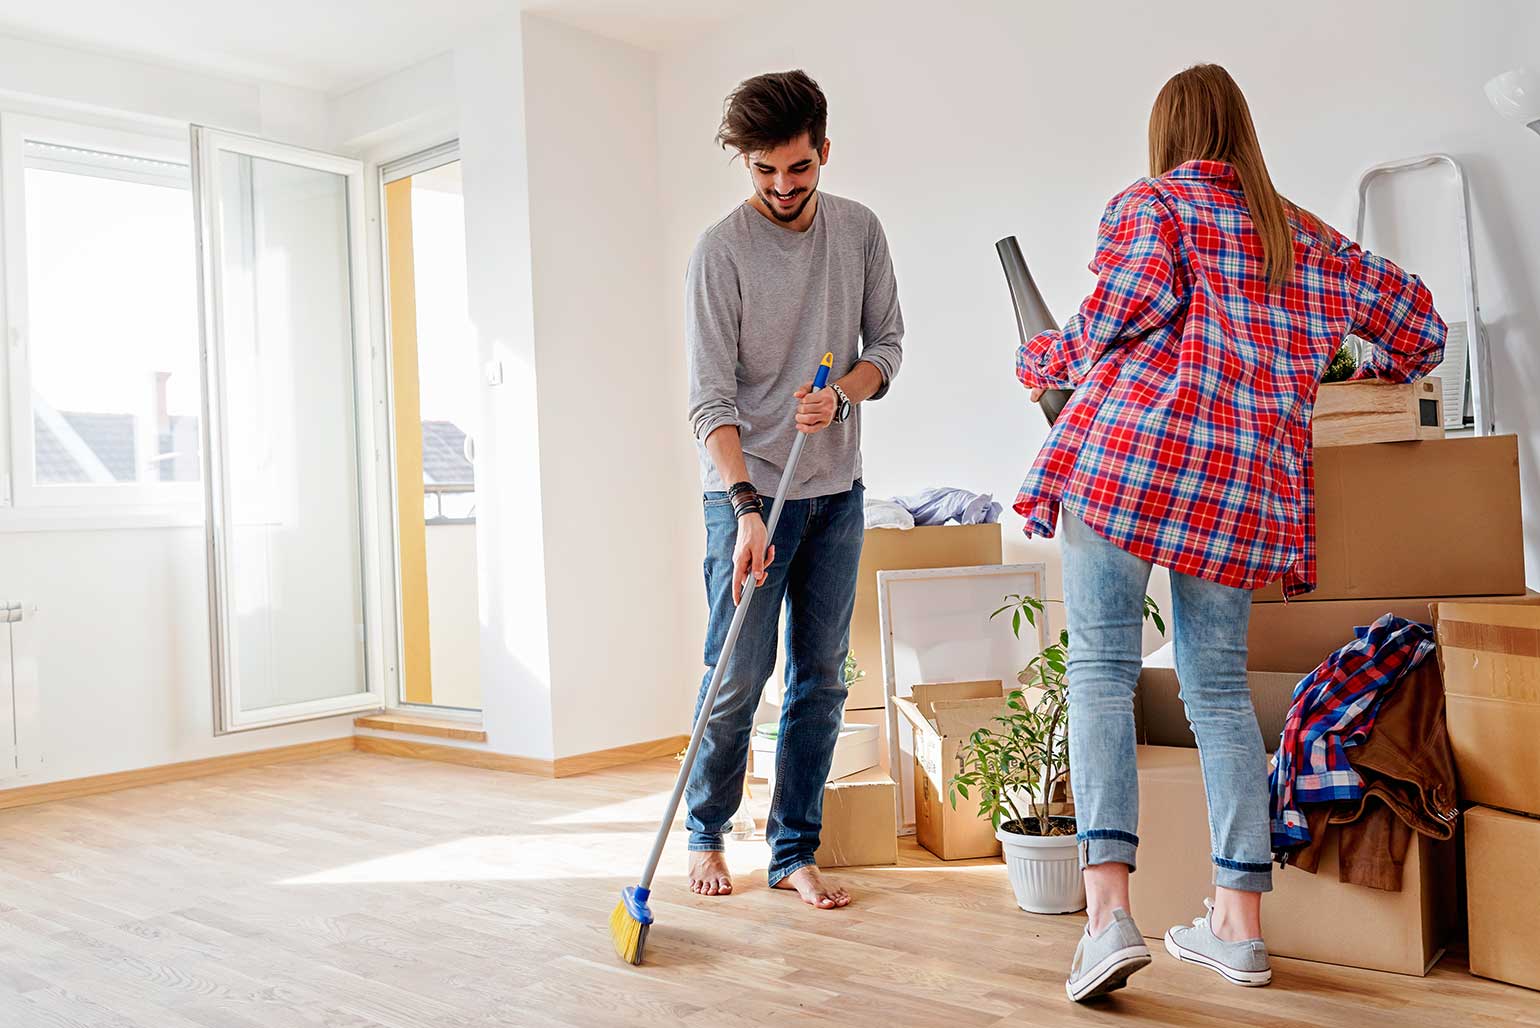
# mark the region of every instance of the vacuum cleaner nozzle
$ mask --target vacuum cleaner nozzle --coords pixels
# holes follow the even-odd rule
[[[997,241],[996,247],[1010,290],[1020,338],[1023,343],[1043,331],[1059,327],[1037,289],[1015,236],[1009,236]],[[1062,389],[1047,389],[1038,402],[1051,426],[1070,398],[1072,391]]]

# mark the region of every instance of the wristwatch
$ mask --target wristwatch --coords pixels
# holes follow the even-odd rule
[[[833,420],[834,423],[843,423],[849,418],[853,410],[853,405],[841,387],[837,384],[831,384],[830,388],[834,391],[838,400]]]

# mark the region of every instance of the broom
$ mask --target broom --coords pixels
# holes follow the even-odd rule
[[[628,964],[639,965],[642,961],[646,937],[654,919],[648,904],[650,887],[696,756],[728,662],[734,648],[756,586],[755,578],[751,573],[746,579],[741,596],[693,729],[668,806],[660,825],[639,884],[625,887],[609,921],[616,954]],[[767,532],[768,539],[773,540],[786,494],[807,435],[799,432],[794,442],[774,500]],[[825,387],[834,362],[832,351],[824,356],[813,383],[814,392]]]

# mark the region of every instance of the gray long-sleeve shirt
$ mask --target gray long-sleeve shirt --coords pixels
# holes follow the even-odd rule
[[[880,369],[884,382],[873,400],[884,395],[901,366],[903,326],[894,274],[883,230],[875,215],[860,203],[820,191],[813,223],[804,233],[782,228],[745,203],[704,232],[688,265],[685,330],[690,359],[689,413],[699,451],[703,489],[711,491],[726,489],[705,447],[706,437],[723,425],[738,425],[750,481],[766,496],[774,495],[795,438],[796,389],[813,378],[825,352],[834,353],[833,382],[863,359]],[[797,499],[846,492],[862,474],[860,405],[850,419],[811,436],[803,451],[787,497]]]

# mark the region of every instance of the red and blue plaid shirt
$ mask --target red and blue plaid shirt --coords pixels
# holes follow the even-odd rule
[[[1370,626],[1355,629],[1355,640],[1336,651],[1296,685],[1270,776],[1272,844],[1276,855],[1284,860],[1289,852],[1312,841],[1302,804],[1357,799],[1363,792],[1363,779],[1351,765],[1345,750],[1363,743],[1372,732],[1380,706],[1398,681],[1436,650],[1431,627],[1385,613]]]
[[[1321,373],[1350,332],[1374,344],[1361,375],[1404,382],[1423,377],[1441,361],[1446,330],[1422,281],[1335,233],[1323,240],[1296,220],[1293,276],[1280,290],[1267,291],[1263,250],[1232,165],[1203,160],[1186,162],[1160,178],[1140,180],[1111,200],[1102,219],[1092,268],[1097,286],[1061,331],[1044,332],[1020,346],[1016,374],[1028,388],[1074,388],[1075,394],[1058,419],[1014,503],[1030,534],[1052,537],[1060,503],[1121,548],[1153,564],[1229,586],[1254,589],[1283,576],[1286,597],[1311,591],[1316,579],[1311,417]]]

